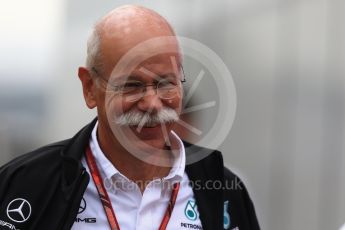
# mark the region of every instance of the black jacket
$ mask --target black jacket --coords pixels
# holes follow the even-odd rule
[[[0,168],[0,229],[41,230],[65,230],[70,229],[76,218],[81,200],[89,182],[90,178],[80,160],[88,144],[95,120],[76,134],[73,138],[46,146],[21,156],[10,162]],[[214,230],[223,229],[224,217],[231,222],[229,229],[250,230],[257,230],[259,227],[254,208],[246,189],[238,177],[223,166],[223,160],[220,152],[214,151],[209,156],[200,161],[186,166],[186,172],[191,182],[195,182],[193,189],[203,229],[208,230]],[[186,156],[202,148],[185,143],[187,148]],[[204,189],[210,187],[213,181],[217,181],[213,189]],[[223,206],[228,200],[228,210],[224,211]]]

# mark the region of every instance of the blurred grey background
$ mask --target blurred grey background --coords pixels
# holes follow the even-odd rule
[[[84,64],[87,37],[94,22],[111,9],[122,4],[135,3],[154,9],[169,20],[178,34],[200,41],[216,52],[223,60],[232,73],[237,91],[237,112],[233,127],[226,140],[220,148],[223,152],[226,164],[244,180],[253,199],[262,229],[275,230],[302,229],[322,230],[327,229],[338,229],[345,221],[345,152],[344,148],[345,114],[345,0],[230,0],[214,1],[200,0],[134,1],[76,0],[70,1],[56,0],[2,1],[0,12],[0,121],[0,165],[21,154],[45,144],[70,137],[95,116],[95,111],[89,111],[84,104],[80,85],[77,75],[77,67]]]

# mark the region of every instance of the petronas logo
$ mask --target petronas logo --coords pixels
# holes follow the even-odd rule
[[[196,202],[193,200],[188,200],[188,201],[185,208],[184,212],[186,217],[190,220],[195,221],[197,218],[198,217],[197,208]]]

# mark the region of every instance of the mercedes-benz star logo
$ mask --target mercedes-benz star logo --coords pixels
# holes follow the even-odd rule
[[[30,203],[26,200],[22,198],[16,198],[9,203],[7,207],[7,215],[9,219],[15,222],[20,223],[24,222],[28,220],[31,214],[31,210],[32,211]]]
[[[79,209],[78,214],[80,214],[85,211],[86,207],[86,202],[84,198],[82,198],[82,201],[81,201]]]

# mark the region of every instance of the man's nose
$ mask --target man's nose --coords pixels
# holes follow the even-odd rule
[[[151,85],[146,87],[146,90],[143,96],[138,102],[138,108],[143,111],[157,112],[161,110],[163,106],[161,99],[158,94],[157,91],[156,87],[153,85]]]

